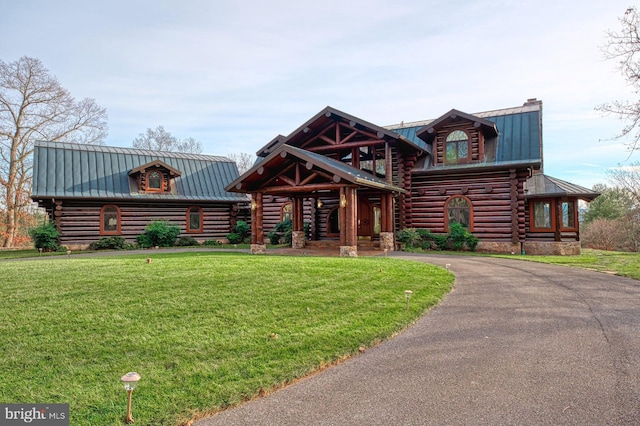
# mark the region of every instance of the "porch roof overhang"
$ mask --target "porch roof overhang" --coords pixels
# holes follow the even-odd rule
[[[265,158],[256,164],[249,170],[228,185],[225,190],[232,192],[248,193],[266,191],[284,170],[289,170],[296,165],[302,165],[301,169],[306,172],[307,176],[285,180],[291,191],[302,192],[313,192],[320,186],[324,186],[338,188],[345,185],[352,185],[389,192],[406,193],[407,191],[366,172],[331,158],[285,144],[278,147]],[[317,185],[311,184],[314,177],[324,178],[327,183],[323,185]],[[287,192],[287,186],[281,186],[281,192]]]
[[[599,193],[578,185],[540,173],[534,175],[527,179],[525,189],[525,198],[531,199],[536,198],[565,197],[573,197],[591,201],[600,195]]]

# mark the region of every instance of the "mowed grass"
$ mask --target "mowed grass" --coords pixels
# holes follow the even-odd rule
[[[547,263],[581,268],[624,276],[636,279],[640,279],[640,253],[635,253],[608,251],[588,249],[582,249],[581,255],[577,256],[527,256],[499,256],[503,257]]]
[[[137,371],[143,377],[132,398],[135,425],[175,425],[262,394],[358,352],[359,346],[370,347],[413,322],[421,313],[438,302],[454,283],[452,274],[427,264],[382,257],[343,258],[260,256],[225,253],[183,253],[151,254],[151,263],[146,262],[148,255],[125,255],[92,258],[66,257],[0,263],[2,274],[0,306],[0,402],[69,403],[71,425],[123,425],[127,396],[118,379],[129,371]],[[404,290],[414,291],[407,311]]]

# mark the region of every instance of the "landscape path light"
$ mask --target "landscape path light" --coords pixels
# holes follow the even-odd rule
[[[130,372],[121,377],[121,381],[123,385],[125,390],[128,392],[127,411],[125,423],[129,424],[134,422],[131,411],[132,393],[141,378],[140,374],[136,372]]]
[[[411,290],[405,290],[406,306],[406,310],[410,309],[409,308],[409,302],[411,297],[413,293]]]

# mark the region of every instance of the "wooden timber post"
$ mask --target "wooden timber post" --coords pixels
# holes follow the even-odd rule
[[[393,220],[393,195],[390,193],[383,193],[381,196],[381,216],[380,245],[380,249],[386,252],[394,251],[395,248]]]
[[[292,248],[300,249],[305,247],[304,222],[304,198],[301,196],[296,196],[292,198],[292,210],[293,215],[292,222]]]
[[[344,257],[357,257],[357,190],[353,187],[346,186],[340,189],[340,223],[341,221],[340,238],[341,243],[340,250],[340,255]]]
[[[263,215],[263,193],[253,193],[251,203],[251,217],[252,223],[251,246],[251,254],[264,254],[266,251],[266,246],[264,242]]]

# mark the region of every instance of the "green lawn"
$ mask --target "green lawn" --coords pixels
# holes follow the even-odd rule
[[[636,279],[640,279],[640,253],[617,252],[587,249],[583,249],[581,256],[521,256],[517,255],[513,256],[499,256],[510,258],[562,265],[566,266],[577,267],[624,276]]]
[[[405,327],[441,299],[453,284],[453,276],[444,270],[425,264],[383,257],[340,258],[265,256],[210,252],[159,253],[90,258],[67,256],[3,263],[0,305],[0,401],[31,403],[70,403],[71,425],[123,425],[126,395],[118,379],[128,371],[137,371],[143,378],[134,393],[133,414],[137,425],[178,425],[197,415],[232,405],[273,389],[358,352],[360,346],[369,347]],[[407,311],[404,290],[414,291]]]

